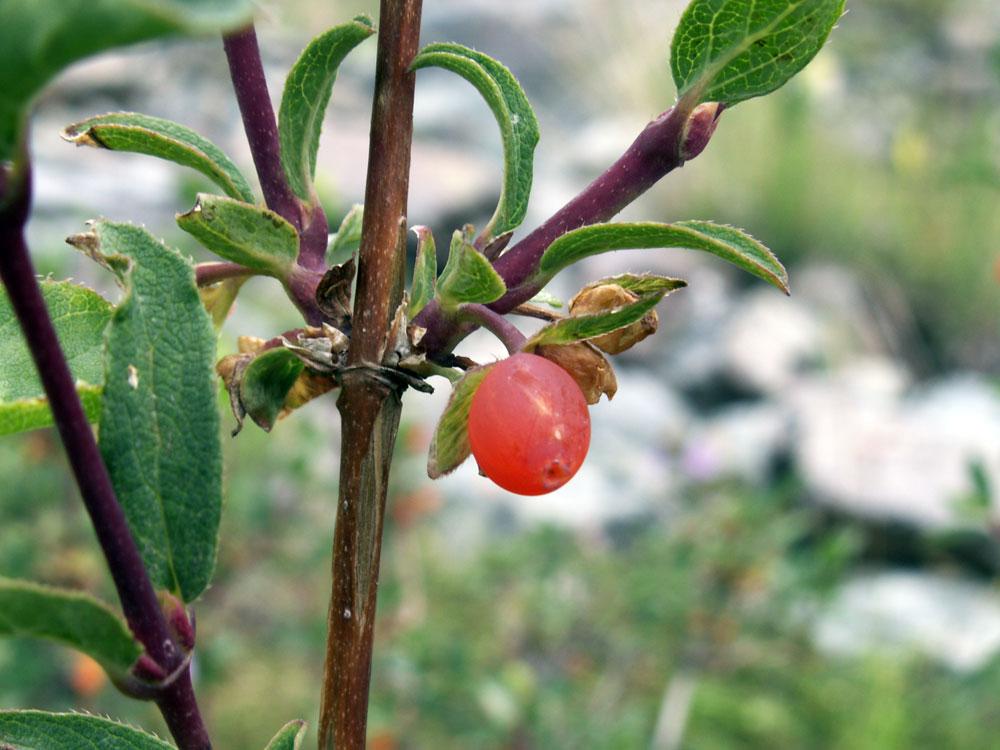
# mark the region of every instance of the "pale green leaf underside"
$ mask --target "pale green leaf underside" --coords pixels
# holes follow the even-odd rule
[[[151,155],[197,170],[218,185],[229,197],[248,203],[254,203],[256,199],[249,183],[229,157],[211,142],[183,125],[166,120],[136,113],[118,112],[90,118],[70,125],[62,133],[63,138],[78,145]]]
[[[532,182],[534,150],[539,138],[538,124],[533,111],[518,81],[506,67],[486,55],[458,44],[441,43],[427,46],[415,58],[411,68],[416,69],[432,66],[441,67],[456,73],[472,83],[484,98],[492,111],[500,128],[504,154],[504,177],[497,209],[482,233],[487,237],[493,237],[514,229],[522,223],[526,213]]]
[[[298,750],[305,735],[307,723],[302,720],[293,720],[284,726],[275,736],[267,746],[266,750]]]
[[[298,255],[298,233],[290,223],[273,211],[226,197],[199,193],[194,208],[189,212],[177,215],[176,219],[180,228],[192,235],[208,249],[227,260],[242,264],[252,269],[280,277],[288,271]]]
[[[101,717],[77,713],[53,713],[31,710],[0,711],[0,748],[7,750],[175,750],[173,746],[156,737],[141,730]]]
[[[106,336],[106,380],[100,426],[100,446],[113,483],[155,587],[176,592],[187,602],[194,600],[206,587],[213,569],[221,503],[221,452],[215,366],[215,333],[198,293],[191,263],[138,227],[101,221],[94,224],[94,233],[73,238],[76,245],[117,269],[127,295],[116,310]]]
[[[480,384],[495,364],[489,364],[469,370],[455,385],[447,405],[438,423],[431,443],[428,460],[428,477],[435,479],[449,473],[459,466],[471,453],[468,436],[468,417],[472,399]]]
[[[281,161],[290,186],[299,197],[308,202],[314,199],[312,185],[322,123],[340,64],[350,51],[376,31],[368,17],[359,16],[350,23],[338,26],[313,39],[306,48],[287,76],[278,116],[278,128]]]
[[[476,303],[487,304],[500,298],[506,292],[506,287],[502,279],[487,259],[469,243],[460,230],[456,230],[453,236],[448,259],[436,286],[437,297],[443,306],[452,307],[466,303]]]
[[[13,157],[32,100],[59,71],[75,61],[110,48],[183,32],[210,32],[239,25],[249,17],[250,3],[244,0],[149,0],[142,2],[131,0],[0,0],[0,162]]]
[[[304,363],[297,356],[287,349],[275,348],[262,353],[254,358],[246,368],[240,387],[241,399],[244,407],[255,423],[267,431],[271,430],[283,407],[287,395],[304,368]]]
[[[694,95],[694,104],[705,101],[726,102],[730,105],[769,93],[783,85],[806,65],[822,47],[834,25],[843,12],[844,0],[693,0],[684,13],[675,32],[671,48],[671,67],[679,98]]]
[[[625,327],[639,320],[660,301],[667,292],[661,291],[641,298],[635,302],[607,311],[565,317],[544,327],[531,337],[523,348],[529,352],[539,345],[567,344],[599,336]]]
[[[412,320],[435,295],[436,291],[437,264],[435,243],[430,228],[423,226],[414,226],[413,230],[417,235],[417,248],[409,303],[407,312],[408,318]]]
[[[142,654],[142,648],[135,640],[124,621],[106,605],[86,593],[65,591],[28,582],[0,578],[0,636],[10,636],[42,638],[56,641],[88,654],[113,674],[124,674]]]
[[[360,244],[363,220],[363,205],[355,204],[342,221],[327,250],[326,261],[328,267],[344,264],[358,251]]]
[[[612,223],[591,225],[564,234],[549,246],[540,260],[539,270],[532,281],[541,287],[563,268],[586,257],[614,250],[641,248],[687,248],[712,253],[788,292],[787,274],[783,266],[765,246],[738,229],[701,221],[688,221],[672,224],[650,223]]]
[[[89,419],[96,421],[100,407],[100,395],[104,379],[102,350],[104,331],[112,315],[113,307],[94,291],[65,282],[41,281],[42,293]],[[0,286],[0,436],[51,425],[52,418],[36,368],[23,337],[5,290]]]

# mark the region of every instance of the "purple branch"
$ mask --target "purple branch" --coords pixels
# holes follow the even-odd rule
[[[675,107],[667,111],[648,124],[626,151],[612,166],[550,218],[499,257],[494,266],[507,285],[508,293],[487,307],[503,316],[533,296],[541,289],[531,279],[545,250],[560,236],[577,228],[609,220],[669,172],[683,164],[688,142],[689,111]],[[475,327],[466,321],[460,321],[445,313],[436,301],[432,301],[415,318],[414,323],[427,331],[421,342],[431,357],[446,354]]]
[[[240,264],[229,262],[210,262],[196,265],[195,270],[197,287],[201,288],[212,285],[227,279],[252,276],[258,272]]]
[[[527,340],[523,333],[500,314],[481,304],[463,304],[460,308],[461,319],[482,327],[494,334],[505,346],[509,354],[516,354],[522,349]]]
[[[276,119],[267,87],[255,30],[252,24],[240,30],[226,35],[223,39],[233,85],[253,159],[267,207],[279,214],[301,232],[304,224],[303,209],[301,203],[288,184],[280,159],[280,151]]]
[[[153,660],[168,674],[183,663],[184,656],[174,641],[112,485],[91,428],[75,388],[75,382],[62,351],[31,262],[23,231],[30,207],[30,170],[25,170],[23,182],[12,184],[4,167],[0,166],[0,250],[0,274],[34,360],[78,487],[108,565],[129,627]],[[183,750],[205,750],[212,747],[197,708],[188,673],[157,696],[157,702],[179,747]]]

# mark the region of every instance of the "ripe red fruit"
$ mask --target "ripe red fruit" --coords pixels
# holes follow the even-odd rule
[[[526,495],[537,495],[553,491],[567,482],[583,463],[590,443],[590,421],[587,403],[578,385],[566,371],[552,362],[534,354],[518,353],[496,364],[485,377],[474,395],[470,406],[468,429],[470,446],[482,472],[499,486],[511,492]]]

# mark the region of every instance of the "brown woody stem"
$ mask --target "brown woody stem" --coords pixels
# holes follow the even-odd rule
[[[328,620],[328,635],[319,730],[320,750],[364,750],[365,746],[375,607],[387,482],[400,411],[399,394],[365,373],[364,367],[379,365],[390,321],[401,300],[404,285],[406,212],[412,124],[414,77],[407,70],[418,49],[422,0],[382,0],[365,203],[351,343],[347,354],[350,370],[344,374],[338,405],[342,420],[342,444],[340,484],[333,552],[333,584]]]

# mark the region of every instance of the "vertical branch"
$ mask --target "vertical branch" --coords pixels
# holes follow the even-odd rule
[[[20,181],[15,183],[4,167],[0,165],[0,274],[36,365],[75,479],[110,570],[128,626],[151,658],[168,674],[182,667],[184,657],[168,627],[154,589],[116,496],[90,425],[76,391],[73,377],[61,348],[37,280],[24,237],[24,227],[30,210],[30,169],[26,168]],[[182,674],[155,699],[180,750],[209,750],[211,744],[196,703],[188,669],[184,666]]]
[[[399,395],[366,374],[366,368],[380,363],[388,325],[401,299],[404,284],[406,212],[411,139],[414,78],[407,70],[418,49],[422,0],[382,0],[366,194],[352,337],[338,405],[342,419],[342,446],[340,485],[333,553],[333,585],[328,620],[328,636],[319,731],[320,749],[364,750],[365,745],[374,620],[387,480],[400,412]]]

